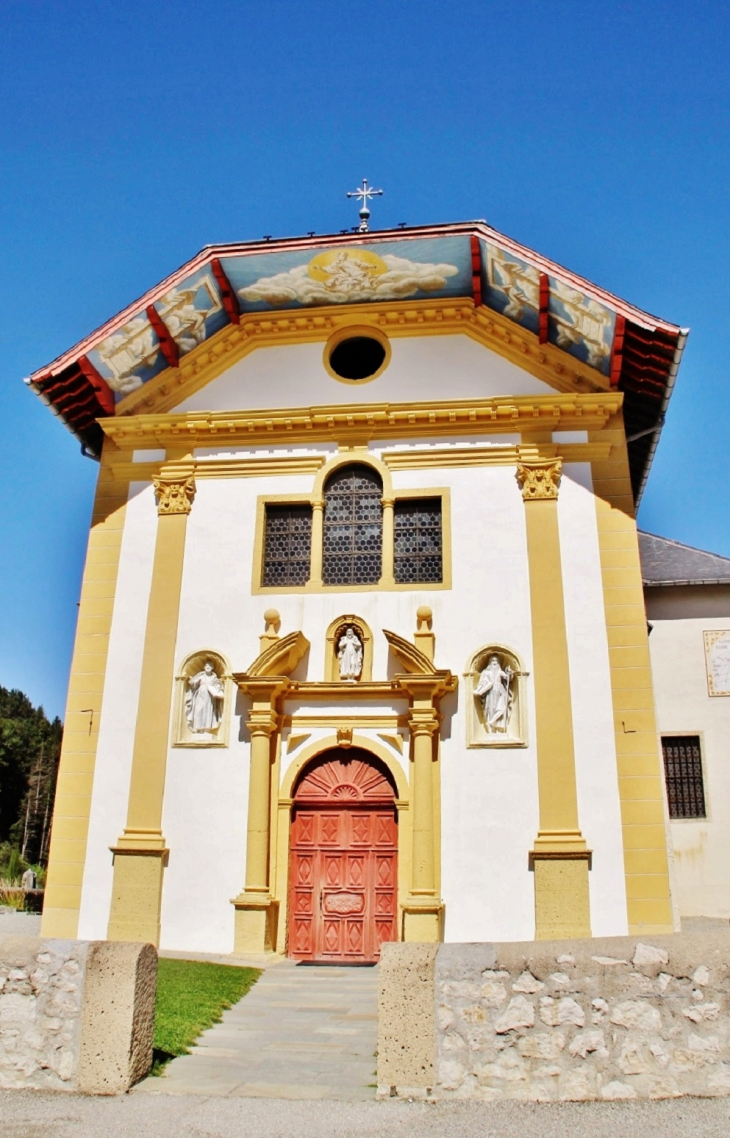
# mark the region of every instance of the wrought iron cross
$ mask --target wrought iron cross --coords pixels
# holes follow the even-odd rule
[[[370,216],[370,211],[368,207],[368,200],[373,197],[383,195],[383,190],[369,187],[367,179],[363,178],[362,185],[357,191],[347,192],[347,198],[356,198],[361,199],[361,207],[359,211],[360,223],[359,232],[364,233],[369,231],[368,221]]]

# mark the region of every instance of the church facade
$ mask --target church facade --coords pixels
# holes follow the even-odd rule
[[[486,941],[671,931],[674,927],[661,756],[658,744],[635,515],[687,333],[648,315],[479,223],[211,247],[29,381],[101,464],[80,606],[54,822],[43,935],[151,941],[167,949],[221,953],[279,951],[304,960],[374,961],[384,940]]]

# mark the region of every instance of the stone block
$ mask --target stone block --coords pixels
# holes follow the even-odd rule
[[[433,1086],[435,1079],[436,1028],[435,1021],[435,960],[439,945],[418,943],[389,943],[383,945],[379,969],[378,1024],[378,1052],[377,1077],[379,1087],[424,1088]]]
[[[19,937],[0,937],[0,975],[5,981],[0,990],[0,1088],[30,1088],[52,1090],[81,1090],[90,1093],[119,1093],[146,1074],[151,1066],[157,957],[153,946],[98,943]]]
[[[151,944],[115,942],[97,942],[91,944],[87,961],[78,1073],[78,1090],[88,1094],[116,1094],[125,1092],[148,1073],[151,1068],[157,970],[157,953]]]

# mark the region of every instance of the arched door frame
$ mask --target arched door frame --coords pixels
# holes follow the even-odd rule
[[[308,745],[289,765],[281,780],[277,808],[276,835],[273,839],[272,864],[276,867],[271,879],[276,881],[275,895],[278,902],[280,917],[277,930],[276,951],[282,954],[286,951],[287,918],[281,919],[288,911],[289,873],[292,807],[294,802],[293,793],[296,782],[307,766],[328,751],[342,752],[343,748],[335,735],[329,735]],[[394,800],[398,821],[398,913],[397,930],[398,940],[402,939],[402,905],[409,893],[411,877],[412,843],[409,781],[402,766],[383,744],[365,736],[353,734],[351,746],[372,755],[386,766],[396,786],[396,796]]]

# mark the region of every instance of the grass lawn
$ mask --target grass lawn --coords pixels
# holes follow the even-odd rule
[[[192,1044],[199,1034],[221,1019],[223,1010],[233,1005],[249,990],[259,977],[260,971],[256,969],[202,962],[161,958],[158,962],[158,974],[155,1021],[153,1075],[161,1074],[166,1064],[174,1057],[188,1053]]]

